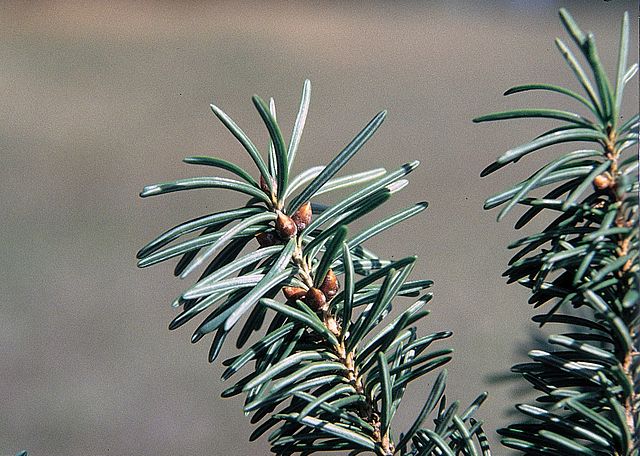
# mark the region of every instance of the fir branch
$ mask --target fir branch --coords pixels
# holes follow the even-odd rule
[[[557,216],[543,232],[524,237],[509,247],[519,249],[505,274],[510,282],[516,281],[532,290],[530,303],[537,307],[554,302],[548,312],[533,319],[540,324],[559,323],[572,325],[574,332],[551,336],[548,341],[559,350],[548,352],[534,349],[530,354],[533,362],[514,366],[542,395],[539,399],[541,406],[519,405],[518,409],[533,421],[514,425],[501,430],[504,444],[527,454],[636,455],[640,452],[640,425],[638,421],[640,390],[638,273],[638,161],[632,147],[638,143],[638,114],[621,126],[619,121],[624,87],[635,73],[638,65],[627,66],[629,24],[628,14],[623,17],[616,79],[613,85],[603,70],[592,34],[583,32],[566,10],[560,9],[560,19],[586,61],[592,80],[567,45],[557,39],[558,47],[586,93],[586,98],[562,88],[545,84],[533,84],[510,89],[505,94],[541,89],[565,94],[586,105],[596,118],[590,119],[563,111],[530,109],[487,115],[474,120],[478,122],[524,117],[528,118],[545,117],[560,120],[565,124],[505,153],[482,172],[487,175],[539,149],[552,145],[577,141],[592,141],[597,149],[571,151],[550,162],[529,178],[485,202],[486,209],[505,204],[498,221],[519,204],[531,206],[515,225],[519,229],[541,213],[553,211]],[[533,196],[533,190],[553,184],[560,184],[542,197]],[[586,309],[588,317],[578,316],[572,309]]]
[[[222,169],[240,178],[200,177],[144,187],[141,197],[191,189],[216,188],[230,189],[251,196],[246,206],[199,217],[168,230],[137,252],[140,268],[180,256],[175,272],[183,278],[196,269],[205,268],[199,279],[173,302],[183,310],[170,324],[170,329],[176,329],[201,314],[209,312],[192,335],[193,343],[214,332],[208,360],[216,359],[228,335],[241,325],[236,345],[241,349],[270,317],[270,322],[255,342],[238,355],[224,361],[224,381],[243,371],[250,371],[221,394],[225,397],[245,394],[244,410],[258,426],[249,439],[254,440],[276,426],[268,438],[276,455],[309,454],[320,451],[372,452],[380,456],[443,454],[491,454],[480,422],[472,417],[486,395],[482,395],[462,413],[457,402],[447,405],[444,390],[447,371],[441,370],[427,396],[425,405],[407,434],[394,435],[393,420],[407,387],[450,361],[451,349],[430,347],[451,335],[448,331],[419,336],[415,323],[429,314],[423,308],[432,296],[423,292],[432,285],[430,280],[408,280],[416,260],[413,256],[395,261],[382,259],[362,246],[367,240],[422,212],[428,205],[422,202],[387,217],[351,237],[347,226],[385,203],[408,183],[405,178],[419,163],[408,163],[391,172],[380,168],[337,178],[337,174],[366,143],[383,122],[387,112],[380,112],[325,166],[314,167],[295,176],[291,175],[309,105],[310,83],[305,81],[300,107],[288,146],[276,119],[275,102],[266,103],[255,95],[252,100],[269,134],[270,144],[267,162],[245,132],[221,109],[212,105],[215,114],[249,154],[257,168],[258,177],[232,163],[213,157],[189,157],[187,163]],[[320,205],[314,200],[320,195],[353,187],[357,189],[332,205]],[[391,322],[385,321],[402,297],[418,298]],[[423,428],[424,422],[439,404],[432,428]],[[184,241],[184,236],[200,231],[198,235]],[[258,250],[248,251],[255,238]]]

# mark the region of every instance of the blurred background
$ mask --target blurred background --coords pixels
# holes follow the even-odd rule
[[[411,185],[395,199],[400,206],[427,199],[431,207],[422,215],[370,242],[370,247],[395,257],[416,253],[420,259],[414,275],[435,280],[435,298],[421,331],[453,330],[456,355],[450,366],[449,396],[467,403],[485,389],[491,394],[480,414],[490,435],[509,421],[513,403],[532,398],[524,383],[507,375],[510,365],[525,359],[539,332],[533,327],[526,289],[505,285],[501,275],[510,256],[506,243],[525,234],[512,231],[515,215],[500,224],[482,208],[483,199],[531,171],[553,153],[546,150],[497,176],[479,179],[480,170],[507,148],[530,139],[552,123],[515,122],[476,126],[469,119],[483,113],[518,106],[564,106],[562,97],[532,95],[500,96],[510,86],[533,81],[577,86],[552,41],[564,33],[557,17],[558,7],[567,6],[583,28],[594,31],[607,70],[614,71],[622,11],[632,13],[632,60],[637,61],[637,1],[458,1],[419,2],[1,2],[0,7],[0,214],[0,456],[27,448],[33,456],[269,454],[266,441],[248,443],[249,425],[238,400],[221,400],[220,365],[206,363],[207,341],[191,347],[189,340],[194,324],[169,333],[166,326],[176,313],[168,304],[187,285],[172,277],[172,263],[140,271],[135,265],[134,252],[151,238],[177,223],[239,202],[224,191],[199,191],[142,200],[136,196],[144,185],[208,172],[180,163],[183,156],[210,153],[250,167],[249,158],[208,109],[212,101],[225,109],[261,146],[268,137],[250,101],[251,94],[276,97],[279,121],[290,132],[304,78],[312,80],[312,103],[296,169],[326,163],[380,108],[390,110],[384,126],[348,166],[351,173],[379,166],[391,168],[416,158],[423,163],[411,176]],[[403,430],[413,420],[433,378],[411,390],[395,427]],[[637,86],[630,85],[626,114],[637,108]]]

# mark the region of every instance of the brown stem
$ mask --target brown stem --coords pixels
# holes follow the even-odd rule
[[[617,227],[624,227],[633,226],[635,214],[631,214],[631,219],[625,217],[623,200],[624,196],[618,189],[620,173],[618,163],[621,151],[615,147],[616,134],[614,130],[610,130],[609,139],[606,144],[606,150],[607,156],[611,161],[609,190],[614,202],[618,207],[618,211],[615,222]],[[624,404],[626,421],[631,435],[635,437],[634,446],[640,444],[637,440],[638,411],[636,407],[638,399],[635,392],[638,388],[639,378],[634,378],[634,367],[637,363],[638,352],[636,347],[632,346],[629,352],[623,354],[622,365],[624,373],[633,387],[630,394],[626,399]],[[619,257],[623,257],[628,254],[632,238],[620,236],[616,250]],[[635,346],[638,337],[637,330],[631,327],[635,316],[631,315],[631,321],[624,321],[630,328],[632,339]],[[618,274],[621,279],[628,273],[633,265],[631,258],[623,266]]]

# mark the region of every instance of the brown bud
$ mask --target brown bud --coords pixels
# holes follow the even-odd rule
[[[332,299],[337,293],[339,288],[339,282],[334,272],[330,269],[329,269],[322,284],[320,288],[321,290],[328,300]]]
[[[593,181],[593,184],[597,189],[602,190],[606,189],[606,188],[610,187],[611,183],[611,179],[607,176],[605,174],[601,174],[601,175],[596,176]]]
[[[325,296],[322,291],[316,288],[312,287],[307,291],[305,299],[305,303],[312,309],[316,311],[326,310],[327,306],[327,301]]]
[[[272,193],[262,175],[260,175],[259,182],[260,187],[267,195],[271,195]],[[272,180],[273,194],[277,193],[277,186]]]
[[[311,220],[312,216],[311,202],[306,202],[292,215],[292,219],[296,225],[298,231],[304,230],[309,224]]]
[[[290,217],[278,210],[275,225],[276,230],[281,239],[286,240],[291,238],[296,235],[297,231],[296,225]]]
[[[283,287],[282,291],[287,300],[296,300],[298,299],[303,300],[307,292],[308,291],[304,289],[299,287]]]
[[[279,241],[276,235],[272,232],[260,232],[255,236],[258,242],[261,247],[268,247],[277,244]]]

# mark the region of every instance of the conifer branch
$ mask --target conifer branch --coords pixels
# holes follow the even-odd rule
[[[590,111],[593,118],[567,112],[545,109],[526,109],[482,116],[476,122],[508,119],[546,117],[565,122],[561,126],[546,132],[531,141],[506,152],[481,173],[487,175],[542,148],[579,141],[593,143],[593,149],[569,151],[554,159],[529,178],[486,201],[485,208],[489,209],[504,204],[498,221],[519,204],[530,207],[515,224],[519,229],[541,213],[555,213],[556,217],[543,232],[530,235],[511,244],[509,248],[520,248],[505,273],[509,282],[518,282],[532,290],[530,303],[537,307],[553,303],[547,312],[533,318],[541,326],[548,323],[570,325],[568,332],[548,338],[557,351],[530,351],[533,362],[514,366],[513,370],[520,373],[542,394],[538,399],[540,406],[522,404],[517,407],[531,421],[512,425],[500,431],[505,445],[531,455],[639,455],[640,436],[638,418],[640,383],[638,328],[640,323],[638,241],[638,113],[622,124],[623,87],[637,74],[638,64],[628,66],[629,20],[627,13],[623,17],[616,79],[611,81],[603,70],[592,34],[583,32],[566,10],[560,9],[562,23],[587,63],[592,79],[566,44],[556,39],[559,50],[586,93],[585,97],[563,88],[546,84],[532,84],[509,89],[505,95],[533,90],[547,90],[571,97]],[[541,196],[534,196],[532,191],[553,184],[557,185]]]
[[[243,348],[252,338],[258,339],[241,353],[225,361],[224,381],[245,369],[250,372],[221,393],[225,397],[245,394],[244,410],[258,426],[249,438],[255,439],[279,425],[269,436],[273,452],[279,455],[306,454],[323,451],[368,452],[382,456],[443,454],[490,455],[486,436],[474,412],[487,396],[483,394],[463,412],[456,401],[447,406],[445,391],[446,371],[442,369],[428,390],[425,406],[407,433],[396,435],[392,423],[408,385],[419,380],[426,385],[425,375],[443,367],[451,358],[451,349],[431,347],[452,335],[447,331],[420,336],[414,324],[430,313],[422,308],[431,300],[429,280],[408,280],[416,260],[415,256],[392,261],[380,257],[363,246],[367,240],[422,212],[428,205],[424,202],[396,212],[351,237],[347,226],[388,202],[392,195],[407,185],[406,177],[419,163],[408,163],[391,172],[381,168],[337,178],[337,174],[381,126],[387,112],[379,112],[328,165],[315,167],[294,176],[292,171],[309,105],[310,84],[306,80],[297,117],[288,146],[277,122],[274,100],[268,104],[255,95],[252,100],[271,140],[267,161],[243,130],[216,105],[211,109],[252,158],[258,175],[215,157],[188,157],[185,162],[223,169],[235,177],[198,177],[144,187],[143,197],[185,190],[208,188],[233,190],[251,197],[245,206],[199,217],[167,231],[138,251],[139,267],[145,267],[180,256],[174,272],[182,278],[201,268],[202,276],[173,302],[183,310],[168,326],[174,330],[203,313],[210,312],[194,331],[192,342],[214,333],[208,360],[215,361],[229,333],[240,327],[236,347]],[[357,189],[331,205],[318,203],[317,197],[339,189]],[[412,305],[400,308],[399,315],[389,322],[389,315],[405,296],[416,298]],[[435,422],[433,428],[422,427],[430,414]],[[186,241],[185,236],[200,232]],[[260,330],[270,317],[266,330]]]

